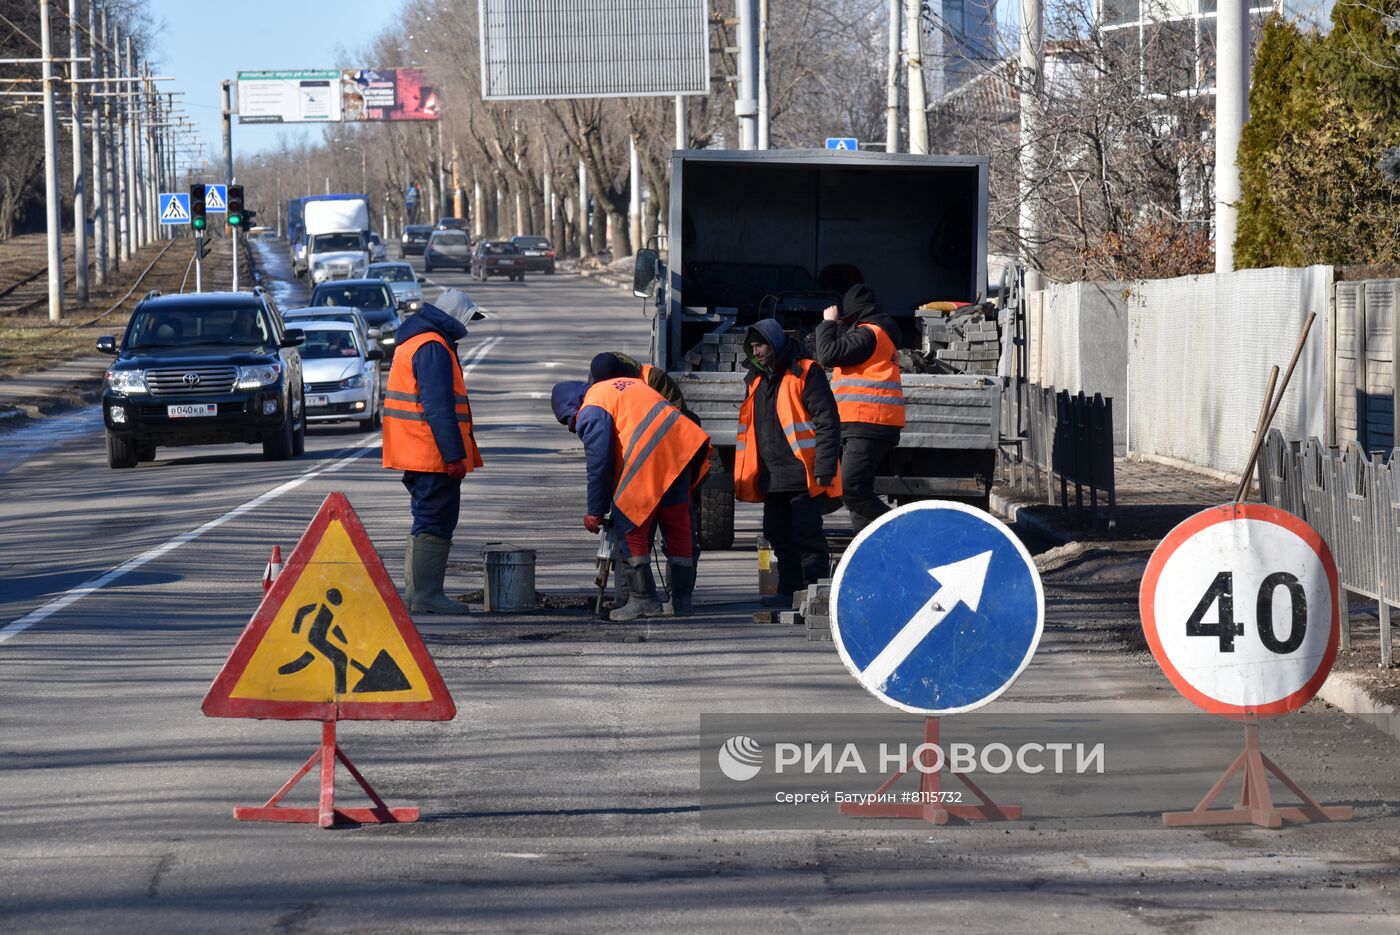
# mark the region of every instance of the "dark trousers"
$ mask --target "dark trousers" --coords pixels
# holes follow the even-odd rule
[[[663,495],[656,508],[640,525],[635,525],[614,506],[613,515],[614,528],[621,534],[621,547],[624,558],[635,558],[650,555],[653,531],[659,526],[662,534],[664,549],[669,559],[678,564],[691,564],[693,556],[693,536],[691,523],[690,472],[685,469]]]
[[[402,480],[410,495],[413,520],[411,531],[413,535],[427,534],[451,541],[459,517],[461,482],[453,479],[445,473],[405,471]]]
[[[858,534],[868,525],[891,509],[875,494],[875,480],[878,468],[894,443],[887,440],[855,436],[842,438],[842,456],[841,467],[843,494],[843,502],[851,515],[853,531]]]
[[[771,544],[779,565],[779,592],[789,595],[830,575],[828,546],[822,523],[825,498],[815,499],[805,492],[800,494],[786,493],[767,494],[764,499],[763,535]]]

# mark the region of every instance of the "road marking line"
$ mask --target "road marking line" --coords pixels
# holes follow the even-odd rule
[[[475,349],[463,364],[462,371],[464,376],[468,375],[477,365],[481,363],[492,348],[502,340],[504,336],[494,336]]]

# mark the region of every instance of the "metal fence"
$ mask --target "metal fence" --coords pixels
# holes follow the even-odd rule
[[[1057,488],[1062,509],[1070,506],[1069,487],[1074,487],[1074,505],[1078,509],[1087,508],[1098,511],[1101,494],[1110,513],[1116,506],[1112,399],[1096,394],[1091,397],[1029,383],[1012,383],[1005,391],[1009,398],[1001,407],[1003,421],[999,468],[1003,480],[1024,490],[1034,490],[1054,506]]]
[[[1316,437],[1304,442],[1290,442],[1275,428],[1268,433],[1259,461],[1260,491],[1265,502],[1299,516],[1321,534],[1336,560],[1343,596],[1348,592],[1377,601],[1380,615],[1381,667],[1388,668],[1393,665],[1390,605],[1400,605],[1400,462],[1396,448],[1387,464],[1379,455],[1370,456],[1356,441],[1348,441],[1343,449],[1327,448]],[[1350,627],[1344,610],[1342,636],[1344,648],[1350,645]]]

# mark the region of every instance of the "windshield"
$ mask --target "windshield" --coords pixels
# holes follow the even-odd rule
[[[465,246],[468,242],[465,234],[459,233],[439,233],[432,238],[432,242],[435,246],[440,245]]]
[[[296,321],[332,321],[356,324],[355,318],[352,314],[344,312],[335,313],[329,312],[319,312],[312,310],[301,314],[293,313],[284,316],[284,320],[290,323]]]
[[[416,277],[412,268],[404,265],[393,265],[395,266],[370,267],[370,274],[391,282],[416,282]]]
[[[519,252],[517,247],[511,243],[489,243],[484,245],[484,253],[491,255],[497,255],[514,254]]]
[[[550,245],[549,241],[545,238],[541,237],[518,237],[513,240],[519,247],[530,249],[548,249]]]
[[[360,352],[352,332],[347,330],[305,330],[306,339],[300,350],[301,356],[306,359],[322,359],[360,356]]]
[[[313,236],[311,249],[315,252],[342,251],[362,250],[364,245],[360,234],[354,233],[333,233]]]
[[[395,303],[391,293],[386,284],[333,285],[323,284],[315,289],[312,306],[343,306],[364,309],[378,309],[393,308]]]
[[[140,311],[134,314],[128,328],[125,346],[132,349],[220,344],[247,346],[258,346],[271,343],[273,332],[258,309],[244,306],[189,309],[160,309]]]

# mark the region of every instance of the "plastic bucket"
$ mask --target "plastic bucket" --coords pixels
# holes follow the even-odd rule
[[[535,609],[535,574],[536,552],[504,543],[490,543],[484,549],[484,609],[489,612],[527,611]]]

